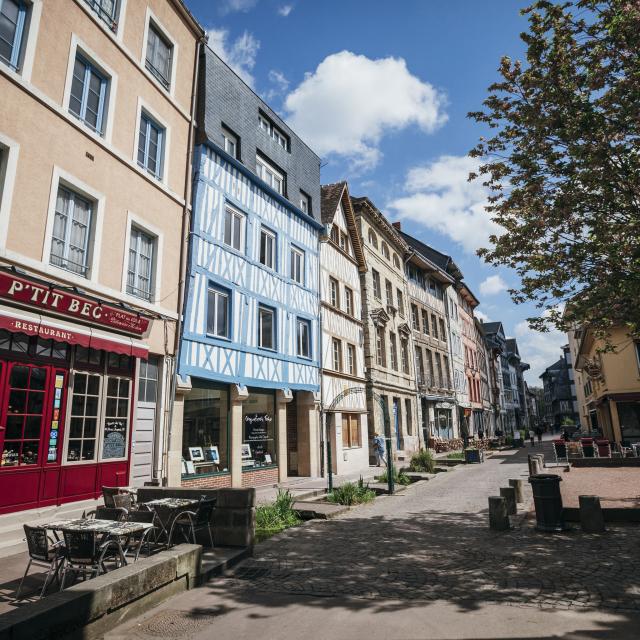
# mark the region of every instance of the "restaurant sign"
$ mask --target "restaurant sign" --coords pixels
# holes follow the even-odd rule
[[[0,298],[43,310],[121,331],[141,336],[147,330],[150,319],[103,302],[98,302],[53,286],[49,286],[4,272],[0,272]]]

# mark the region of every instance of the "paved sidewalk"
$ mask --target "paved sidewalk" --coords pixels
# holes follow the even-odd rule
[[[585,535],[576,530],[563,534],[538,534],[528,521],[508,532],[496,533],[487,528],[486,500],[511,478],[526,478],[528,449],[498,453],[482,465],[459,467],[430,481],[411,486],[400,495],[382,497],[329,522],[314,521],[273,538],[256,547],[255,557],[244,562],[228,577],[172,599],[133,622],[117,628],[106,636],[109,640],[158,638],[160,629],[171,630],[170,637],[201,639],[215,637],[253,638],[357,639],[532,638],[593,638],[637,639],[640,617],[640,527],[618,527],[602,535]]]

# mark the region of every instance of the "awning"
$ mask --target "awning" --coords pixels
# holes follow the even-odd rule
[[[44,339],[51,339],[73,345],[77,345],[135,357],[148,358],[148,347],[142,342],[136,339],[72,323],[59,319],[7,307],[0,305],[0,328],[12,332],[38,336]]]

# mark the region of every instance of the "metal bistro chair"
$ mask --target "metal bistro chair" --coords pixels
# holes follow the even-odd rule
[[[196,545],[196,533],[201,530],[206,528],[209,534],[210,542],[212,548],[214,545],[210,524],[211,517],[216,503],[215,499],[202,498],[198,504],[196,511],[185,511],[176,516],[171,526],[168,541],[168,547],[172,546],[173,537],[175,532],[179,531],[185,540],[191,541]]]
[[[128,496],[132,504],[134,500],[134,496],[130,490],[126,488],[120,487],[114,487],[102,486],[102,491],[104,503],[106,507],[116,507],[114,498],[117,496]]]
[[[100,505],[93,510],[85,513],[83,513],[83,519],[94,519],[105,520],[122,521],[126,520],[128,514],[126,509],[122,508],[108,507]]]
[[[118,566],[126,564],[123,550],[118,541],[112,538],[102,542],[104,534],[94,531],[72,531],[64,530],[63,534],[66,548],[61,580],[60,590],[63,591],[68,571],[82,572],[84,581],[89,570],[91,579],[102,572],[107,573],[105,562],[114,561]]]
[[[23,584],[31,566],[33,564],[48,568],[44,583],[39,597],[42,598],[52,579],[58,580],[58,575],[62,564],[64,560],[64,541],[53,542],[49,537],[45,528],[39,527],[33,527],[25,524],[23,526],[28,547],[29,561],[17,591],[16,596],[16,600],[20,599]]]
[[[125,509],[127,513],[131,511],[134,507],[133,500],[131,494],[127,493],[121,493],[113,496],[114,508]]]
[[[127,547],[124,552],[125,558],[130,551],[134,554],[134,561],[137,561],[142,548],[146,545],[147,549],[147,558],[151,552],[151,538],[153,537],[155,543],[157,536],[157,530],[155,525],[139,533],[131,534]],[[156,515],[153,511],[147,510],[139,510],[131,512],[128,516],[127,521],[130,522],[154,524]]]

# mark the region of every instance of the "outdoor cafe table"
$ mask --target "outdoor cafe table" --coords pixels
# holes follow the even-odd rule
[[[143,506],[154,511],[156,515],[156,519],[162,534],[167,537],[167,544],[170,542],[168,538],[172,523],[182,512],[195,509],[199,503],[199,499],[187,498],[161,498],[139,503],[139,507]]]

